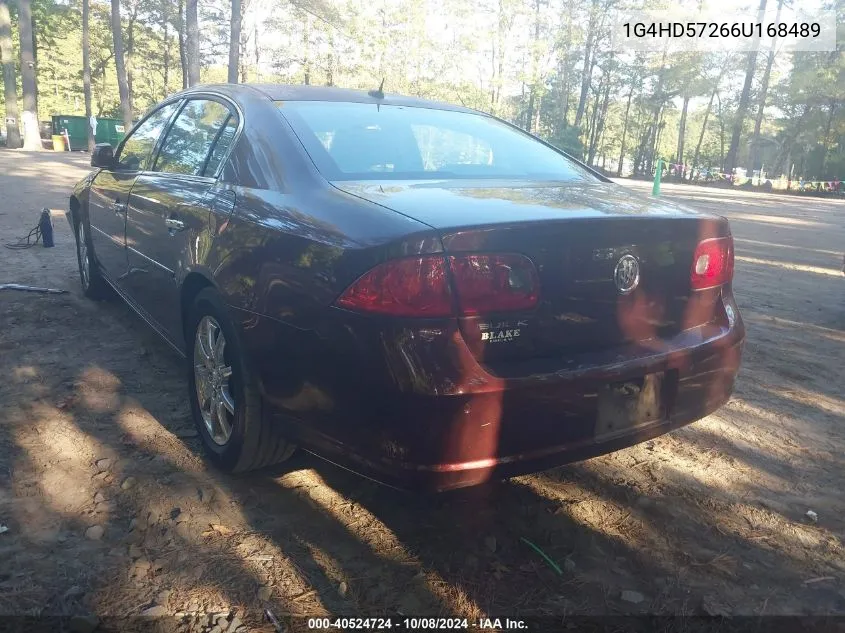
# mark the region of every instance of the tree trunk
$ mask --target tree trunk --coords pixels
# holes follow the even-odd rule
[[[497,111],[498,99],[498,92],[499,76],[497,72],[497,61],[503,45],[502,39],[502,0],[499,0],[498,19],[497,29],[495,35],[491,34],[491,56],[490,61],[491,65],[490,70],[490,112],[495,115]]]
[[[597,95],[595,105],[593,109],[591,127],[589,137],[589,141],[586,160],[587,164],[592,166],[595,156],[597,148],[598,139],[600,132],[600,118],[601,102]]]
[[[6,143],[7,148],[18,149],[22,145],[19,127],[19,117],[16,87],[16,75],[11,36],[11,20],[7,0],[0,0],[0,59],[2,59],[5,103]]]
[[[497,68],[497,83],[495,91],[495,98],[494,103],[495,107],[494,114],[499,113],[501,98],[501,93],[503,82],[502,76],[503,78],[505,59],[505,55],[504,50],[500,49],[498,53]]]
[[[570,82],[568,76],[566,81],[565,81],[563,89],[564,93],[564,102],[562,106],[561,120],[565,128],[568,126],[568,117],[570,109]]]
[[[637,134],[636,139],[636,146],[633,161],[633,167],[632,174],[635,176],[639,174],[642,160],[643,145],[642,142],[642,130],[645,124],[644,121],[645,109],[643,105],[640,105],[637,109],[635,117],[631,127],[631,135]]]
[[[35,109],[36,115],[39,111],[38,102],[39,97],[37,86],[38,49],[38,34],[36,24],[35,16],[31,14],[30,19],[30,24],[32,36],[32,51],[35,73],[36,80],[35,101]],[[39,133],[39,139],[40,137],[40,131]],[[31,8],[31,1],[30,6]]]
[[[253,36],[254,54],[254,58],[256,77],[256,82],[261,82],[260,65],[260,54],[259,35],[258,22],[257,18],[253,22]]]
[[[644,155],[644,162],[648,172],[650,174],[657,158],[656,153],[659,147],[660,133],[660,122],[662,117],[664,104],[666,97],[664,87],[666,79],[666,72],[667,51],[664,49],[656,87],[654,91],[654,107],[652,121],[649,130],[649,134]]]
[[[605,86],[604,95],[602,100],[598,118],[594,126],[594,136],[591,142],[589,153],[588,164],[592,165],[596,155],[600,147],[602,139],[604,135],[605,125],[609,104],[611,85],[610,77],[608,76]]]
[[[777,39],[775,36],[772,41],[761,85],[757,111],[755,121],[754,133],[752,139],[752,152],[751,169],[754,170],[759,159],[760,153],[760,134],[767,96],[769,82],[775,54]],[[775,24],[779,24],[784,0],[779,0],[778,7],[775,19]]]
[[[238,83],[238,73],[240,57],[240,42],[242,22],[241,7],[241,0],[232,0],[231,5],[231,19],[229,48],[228,79],[228,83]]]
[[[311,18],[310,13],[306,15],[305,27],[303,30],[303,42],[304,60],[303,64],[304,72],[304,85],[310,85],[311,66],[310,55],[310,44]]]
[[[565,53],[558,63],[557,78],[556,89],[561,98],[558,99],[559,125],[563,128],[568,127],[569,93],[568,58]],[[565,77],[565,79],[560,78]]]
[[[621,140],[621,147],[616,176],[621,178],[625,153],[625,146],[628,128],[630,107],[634,90],[632,86],[629,92],[625,112],[623,126],[623,132]]]
[[[186,53],[188,68],[188,87],[194,86],[200,84],[199,32],[197,4],[199,0],[186,0]]]
[[[807,107],[798,119],[791,127],[791,131],[787,134],[781,146],[781,150],[773,166],[774,170],[777,170],[784,166],[788,167],[789,163],[788,159],[792,149],[792,147],[800,132],[803,128],[806,120],[812,112],[812,108]]]
[[[823,141],[823,152],[818,176],[822,179],[826,178],[825,170],[825,166],[830,143],[830,133],[835,112],[838,104],[835,99],[831,99],[830,104],[829,115],[826,123]]]
[[[246,55],[241,55],[240,64],[239,63],[240,81],[242,83],[248,83],[248,64],[246,59]],[[241,34],[240,50],[245,51],[248,47],[249,43],[249,39],[242,29]]]
[[[591,77],[593,66],[593,46],[595,34],[595,19],[597,11],[598,0],[592,0],[587,31],[587,38],[585,43],[584,64],[581,81],[581,88],[578,106],[576,113],[574,124],[577,128],[580,126],[586,106],[586,102],[591,81]]]
[[[655,127],[655,132],[649,160],[649,171],[651,171],[655,164],[658,157],[657,154],[659,150],[660,143],[665,125],[664,116],[664,109],[662,104],[659,109]]]
[[[728,174],[732,174],[737,162],[739,148],[740,138],[750,96],[754,73],[756,68],[757,51],[754,50],[748,53],[748,59],[746,68],[745,79],[734,122],[730,144],[727,156],[725,160],[725,168]],[[765,11],[767,0],[760,0],[759,15],[758,22],[763,22],[762,17]]]
[[[496,42],[495,40],[491,42],[491,56],[490,63],[491,61],[490,88],[490,112],[495,114],[495,96],[496,74],[496,66],[495,62],[496,58]]]
[[[652,123],[643,120],[647,114],[641,112],[637,126],[642,132],[638,142],[634,163],[634,175],[642,175],[645,171],[645,159],[646,149],[651,133]]]
[[[684,165],[685,135],[688,112],[690,97],[688,96],[684,96],[682,110],[679,125],[679,132],[678,143],[676,153],[677,160],[679,164]]]
[[[127,89],[129,108],[130,112],[134,112],[133,96],[134,94],[133,86],[134,80],[134,64],[135,26],[138,14],[138,5],[137,3],[132,6],[132,12],[128,21],[125,57],[125,61],[127,84]]]
[[[723,174],[725,171],[725,152],[724,148],[725,142],[725,130],[721,99],[720,95],[717,91],[716,95],[717,99],[718,114],[720,130],[720,170]]]
[[[83,89],[84,95],[88,151],[92,153],[95,143],[95,135],[91,125],[92,109],[91,79],[90,56],[90,4],[89,0],[82,0],[82,44],[83,66]]]
[[[332,32],[329,36],[329,48],[327,69],[326,86],[334,86],[335,65],[336,61],[335,39]]]
[[[659,124],[660,112],[658,116],[652,124],[650,124],[648,141],[644,155],[644,165],[646,173],[651,173],[656,162],[655,151],[659,144]]]
[[[566,18],[566,33],[564,37],[566,44],[560,47],[562,54],[558,63],[558,77],[563,77],[562,93],[563,97],[563,102],[560,107],[560,120],[563,130],[569,126],[568,119],[571,97],[570,93],[571,89],[570,54],[569,44],[573,39],[572,30],[574,7],[574,3],[569,3]]]
[[[534,112],[535,92],[533,84],[529,91],[529,96],[528,103],[526,111],[525,119],[526,123],[525,128],[527,132],[531,133],[534,117]]]
[[[97,93],[97,117],[102,117],[104,113],[105,107],[104,101],[106,93],[106,69],[113,56],[113,52],[110,52],[106,58],[99,60],[99,64],[97,65],[92,77],[92,82],[95,77],[99,79],[99,89]]]
[[[601,95],[604,89],[604,76],[597,89],[591,111],[586,117],[588,121],[587,138],[587,164],[591,164],[594,157],[595,149],[595,143],[597,139],[597,133],[601,101]]]
[[[728,60],[726,59],[721,71],[717,78],[706,109],[701,132],[697,143],[692,162],[693,171],[698,164],[700,149],[702,145],[706,130],[707,124],[712,107],[713,101],[716,96],[722,79],[728,65]]]
[[[504,72],[506,48],[505,43],[506,35],[510,30],[513,18],[507,9],[504,0],[499,0],[498,5],[498,19],[496,37],[493,56],[494,80],[491,102],[492,114],[498,114],[500,110],[501,94],[504,81],[503,78]]]
[[[38,150],[42,149],[38,120],[36,99],[37,89],[35,70],[31,10],[30,0],[18,0],[19,14],[19,26],[23,105],[23,149]]]
[[[541,116],[543,101],[543,95],[541,94],[537,96],[535,108],[533,128],[535,136],[540,134],[540,126]]]
[[[182,89],[188,88],[188,65],[187,58],[184,7],[185,0],[178,0],[178,34],[179,46],[180,62],[182,73]]]
[[[526,112],[527,131],[531,132],[533,127],[535,111],[535,106],[538,95],[538,89],[539,55],[538,44],[540,37],[540,0],[535,0],[535,14],[532,59],[532,82],[529,97],[527,113]]]
[[[162,18],[163,42],[163,99],[169,94],[170,55],[170,44],[168,26],[168,17],[165,13]]]
[[[129,100],[129,92],[127,80],[124,53],[123,38],[120,14],[120,0],[111,0],[111,24],[114,46],[114,52],[120,101],[121,115],[127,134],[131,128],[133,115]]]

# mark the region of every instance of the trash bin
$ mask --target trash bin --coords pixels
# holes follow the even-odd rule
[[[96,139],[96,143],[110,143],[115,149],[126,134],[126,130],[122,120],[118,119],[104,118],[98,118],[97,122]]]
[[[52,137],[52,150],[58,152],[62,152],[66,151],[65,142],[64,136],[53,134]]]
[[[65,151],[56,149],[55,142],[56,136],[63,136],[66,129],[69,138],[71,151],[87,150],[87,135],[86,120],[84,116],[54,115],[52,118],[52,131],[55,151]],[[63,148],[67,144],[63,142]]]
[[[70,150],[75,151],[87,150],[88,121],[85,116],[71,115],[52,115],[52,132],[54,140],[57,135],[62,136],[66,128],[70,141]],[[121,120],[109,118],[98,118],[95,137],[95,143],[109,143],[115,148],[125,135],[125,129]],[[54,144],[54,151],[65,151],[57,149]]]

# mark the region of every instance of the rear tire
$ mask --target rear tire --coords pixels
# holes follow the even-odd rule
[[[79,217],[76,226],[76,247],[81,286],[85,296],[91,299],[98,300],[108,298],[110,294],[110,288],[103,278],[97,264],[90,236],[90,230],[84,217]]]
[[[208,457],[218,468],[230,472],[243,472],[268,466],[287,460],[297,448],[284,438],[278,425],[265,420],[262,414],[262,401],[257,380],[246,361],[238,334],[218,293],[212,288],[205,288],[198,293],[188,313],[187,328],[187,360],[189,396],[193,418]]]

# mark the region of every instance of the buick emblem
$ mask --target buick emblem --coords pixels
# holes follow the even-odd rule
[[[640,267],[639,262],[636,257],[630,254],[624,254],[618,261],[615,267],[614,274],[614,280],[617,290],[622,294],[628,294],[638,287],[640,275]]]

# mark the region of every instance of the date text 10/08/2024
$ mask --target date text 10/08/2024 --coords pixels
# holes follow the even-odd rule
[[[382,617],[375,618],[308,618],[306,627],[310,630],[349,630],[353,629],[366,630],[467,630],[524,630],[529,627],[524,620],[507,618],[480,618],[476,621],[465,618],[428,618],[404,617],[400,618]]]

